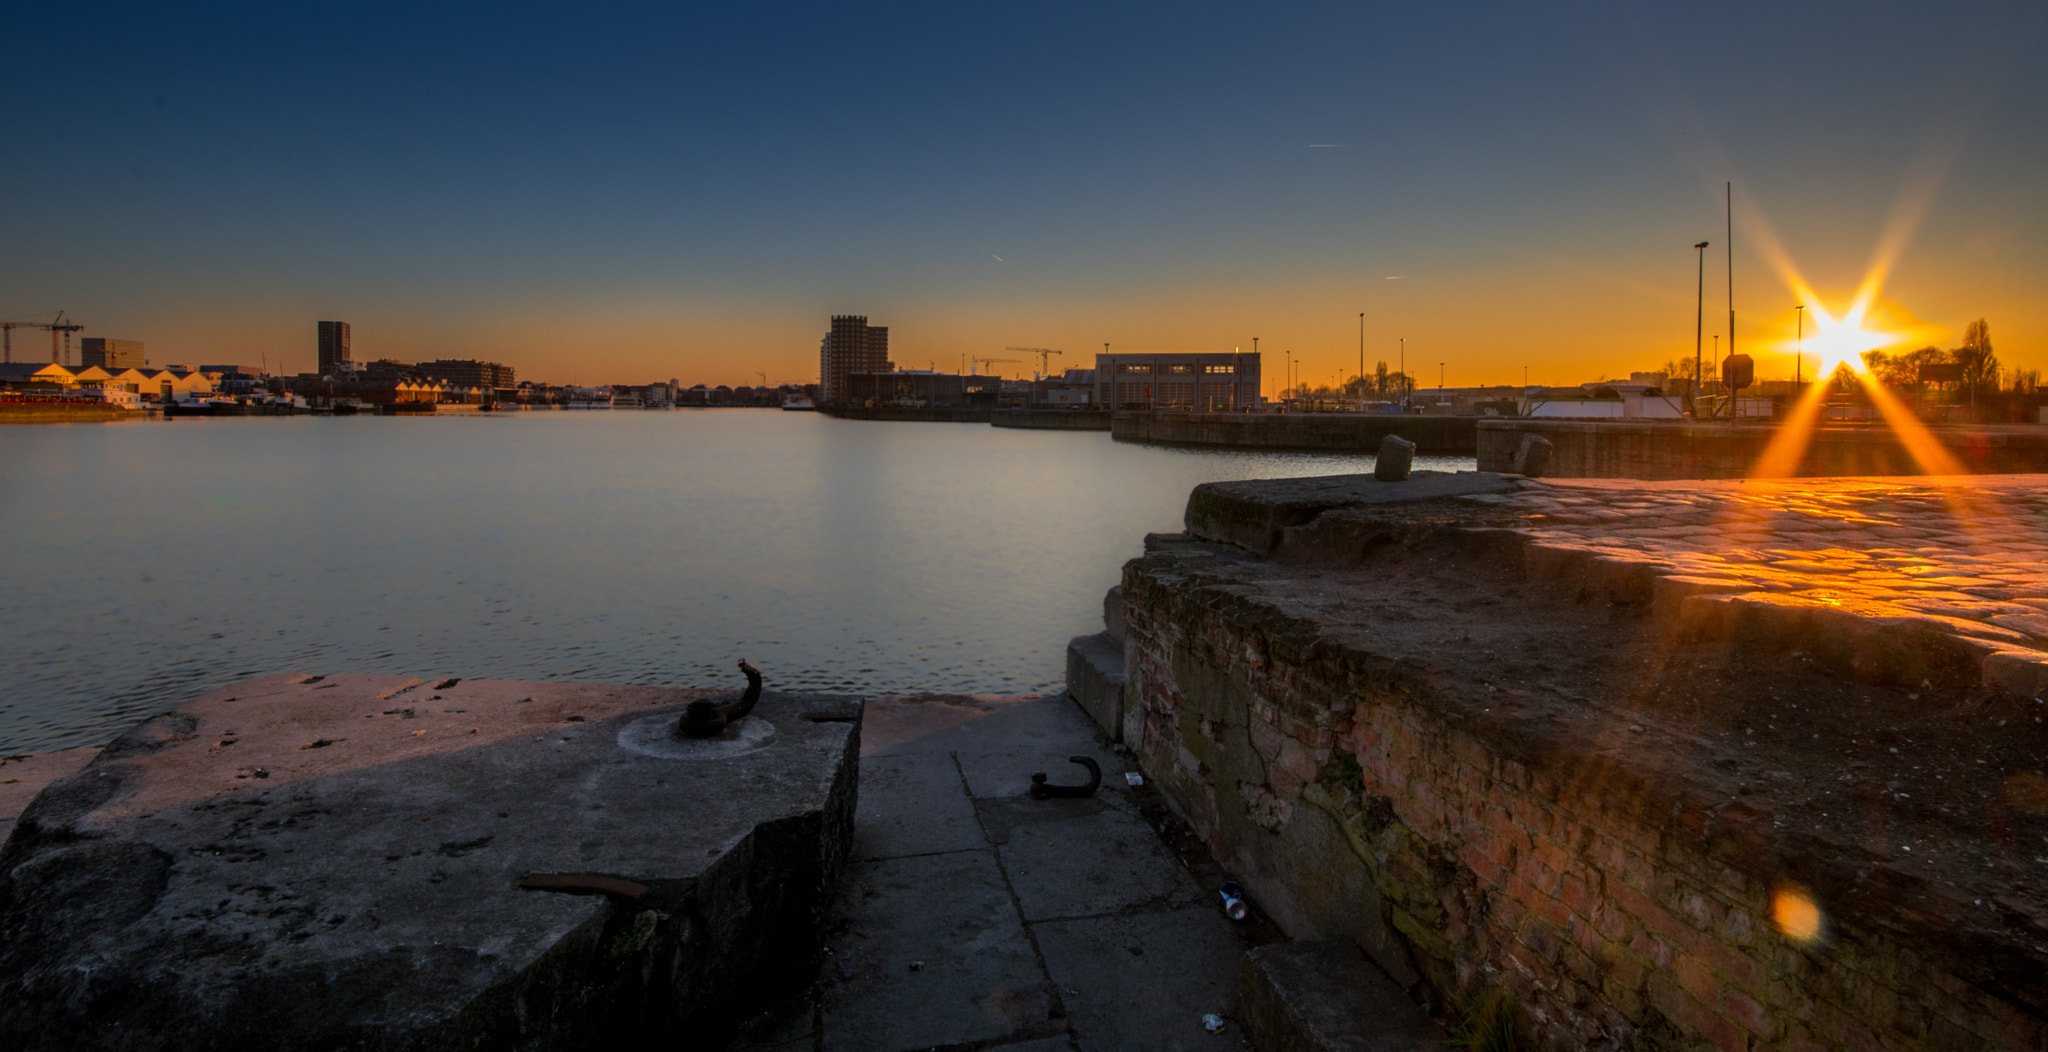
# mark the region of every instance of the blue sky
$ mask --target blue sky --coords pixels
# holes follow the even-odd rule
[[[16,13],[0,68],[0,106],[11,146],[0,182],[12,221],[0,245],[0,315],[67,310],[94,334],[145,339],[153,361],[311,358],[314,319],[350,319],[360,352],[400,357],[481,356],[514,362],[529,377],[589,383],[675,376],[727,383],[810,378],[827,314],[858,311],[891,326],[900,362],[916,366],[1017,345],[1067,347],[1070,364],[1108,340],[1123,349],[1290,349],[1325,372],[1356,363],[1360,311],[1372,360],[1405,335],[1418,360],[1451,360],[1463,379],[1571,382],[1650,366],[1691,347],[1694,240],[1722,241],[1721,185],[1737,183],[1737,337],[1762,349],[1791,317],[1785,258],[1825,297],[1847,298],[1903,202],[1925,204],[1884,290],[1902,334],[1937,343],[1986,315],[2009,363],[2042,364],[2047,90],[2038,4],[1582,5],[987,5],[591,7],[309,5],[289,8],[51,5]],[[1725,309],[1723,285],[1709,277],[1708,316]],[[1777,264],[1758,249],[1764,231],[1785,248]]]

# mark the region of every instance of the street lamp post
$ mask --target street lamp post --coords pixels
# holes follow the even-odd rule
[[[1803,319],[1806,305],[1799,305],[1795,307],[1798,326],[1798,331],[1795,355],[1795,386],[1800,386],[1803,381]]]
[[[1405,337],[1399,339],[1400,347],[1400,361],[1402,396],[1402,413],[1406,413],[1409,407],[1410,378],[1405,370]]]
[[[1693,419],[1697,420],[1699,416],[1699,394],[1704,382],[1701,357],[1703,326],[1703,282],[1704,250],[1709,246],[1709,242],[1703,240],[1694,246],[1698,260],[1698,283],[1696,297],[1695,373],[1691,387],[1691,407]]]
[[[1359,404],[1359,410],[1362,414],[1365,410],[1364,351],[1364,313],[1360,311],[1359,318],[1360,322],[1359,339],[1359,364],[1358,377],[1360,385]]]

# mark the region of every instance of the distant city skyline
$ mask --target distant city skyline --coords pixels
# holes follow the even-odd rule
[[[0,319],[68,315],[94,334],[145,341],[151,361],[278,360],[314,368],[313,318],[349,318],[355,359],[483,359],[564,384],[678,374],[729,385],[818,381],[818,319],[853,312],[890,320],[890,355],[905,368],[1024,346],[1137,353],[1292,353],[1306,385],[1357,372],[1362,311],[1365,370],[1407,345],[1411,373],[1452,383],[1570,383],[1651,368],[1692,351],[1695,241],[1709,240],[1705,334],[1725,336],[1723,183],[1734,182],[1736,339],[1766,377],[1789,376],[1797,305],[1841,315],[1874,271],[1883,274],[1867,327],[1894,334],[1891,349],[1957,345],[1967,322],[1988,318],[2008,367],[2048,367],[2048,209],[2038,174],[2048,168],[2048,68],[2026,58],[2044,39],[2039,4],[1745,4],[1700,11],[1620,4],[1552,10],[1515,5],[1376,9],[811,7],[579,15],[555,10],[248,12],[213,7],[176,16],[72,4],[20,13],[0,81],[16,148],[0,171],[0,194],[22,206],[0,249]],[[94,75],[78,76],[79,42],[90,42]]]

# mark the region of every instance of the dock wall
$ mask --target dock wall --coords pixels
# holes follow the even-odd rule
[[[1278,451],[1329,451],[1376,453],[1383,438],[1391,433],[1416,443],[1416,453],[1427,455],[1472,455],[1477,449],[1476,423],[1481,418],[1384,414],[1214,413],[1120,411],[1113,414],[1112,437],[1119,441],[1188,447]]]
[[[1479,471],[1510,471],[1515,453],[1526,435],[1538,435],[1553,443],[1545,475],[1561,478],[1625,478],[1647,480],[1728,479],[1749,477],[1780,428],[1773,426],[1683,422],[1550,420],[1530,418],[1503,418],[1478,421],[1476,439]],[[1793,474],[1798,477],[1916,475],[1928,473],[1892,429],[1875,423],[1817,428]],[[1930,427],[1928,431],[1946,454],[1974,475],[2048,472],[2048,428],[2024,425],[2003,426]]]
[[[1092,431],[1111,431],[1110,414],[1102,411],[1085,410],[1037,409],[1005,409],[992,412],[990,421],[993,426],[1022,429]]]
[[[989,423],[994,410],[986,408],[945,408],[929,409],[886,406],[870,407],[839,406],[835,407],[819,407],[818,412],[841,419],[890,422]]]
[[[1803,700],[1863,705],[1849,726],[1824,721],[1826,743],[1791,734],[1777,756],[1757,750],[1797,654],[1743,666],[1744,650],[1698,634],[1680,635],[1637,597],[1643,566],[1530,545],[1497,510],[1508,496],[1490,493],[1457,512],[1438,493],[1419,493],[1410,514],[1339,502],[1298,480],[1268,499],[1243,482],[1190,506],[1188,534],[1154,535],[1121,579],[1126,686],[1118,734],[1178,811],[1292,937],[1355,943],[1423,1002],[1460,1010],[1510,994],[1546,1049],[1988,1049],[2048,1047],[2048,994],[2031,898],[1994,917],[1989,890],[2007,879],[1976,864],[1976,823],[1916,818],[1840,754],[1852,738],[1939,706],[1985,726],[2034,711],[2031,699],[1971,717],[1969,690],[1923,703],[1920,679],[1893,691],[1806,670]],[[1686,705],[1655,677],[1631,671],[1650,653],[1685,669],[1680,681],[1718,704]],[[1810,939],[1788,935],[1800,901],[1821,903]],[[1917,868],[1928,851],[1953,880],[1929,878]]]

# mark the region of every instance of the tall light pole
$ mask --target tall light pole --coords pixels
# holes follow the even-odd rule
[[[1726,249],[1727,261],[1729,352],[1731,356],[1735,353],[1735,310],[1733,306],[1732,247],[1732,181],[1726,184],[1727,220],[1727,244]],[[1730,421],[1733,421],[1734,407],[1732,398],[1728,404]],[[1718,351],[1717,353],[1717,375],[1719,374]]]
[[[1293,375],[1292,354],[1290,349],[1285,352],[1287,363],[1282,394],[1283,407],[1290,399],[1289,393],[1293,384]]]
[[[1402,411],[1404,415],[1409,407],[1410,379],[1405,370],[1405,337],[1399,339],[1400,347],[1399,361],[1401,373],[1402,399]]]
[[[1806,305],[1797,305],[1795,308],[1798,325],[1795,358],[1795,386],[1801,385],[1803,381],[1803,319]]]
[[[1359,339],[1359,363],[1358,376],[1360,384],[1359,411],[1364,412],[1366,407],[1364,373],[1364,313],[1360,311],[1359,318],[1360,322]]]
[[[1721,355],[1719,349],[1720,334],[1714,334],[1713,339],[1715,347],[1717,394],[1725,397],[1725,389],[1719,379],[1721,372]]]
[[[1701,354],[1703,339],[1703,282],[1704,250],[1709,246],[1709,242],[1703,241],[1694,245],[1698,262],[1698,277],[1696,307],[1695,374],[1691,386],[1690,399],[1693,419],[1697,420],[1699,415],[1699,393],[1703,385],[1704,376],[1702,370]]]

